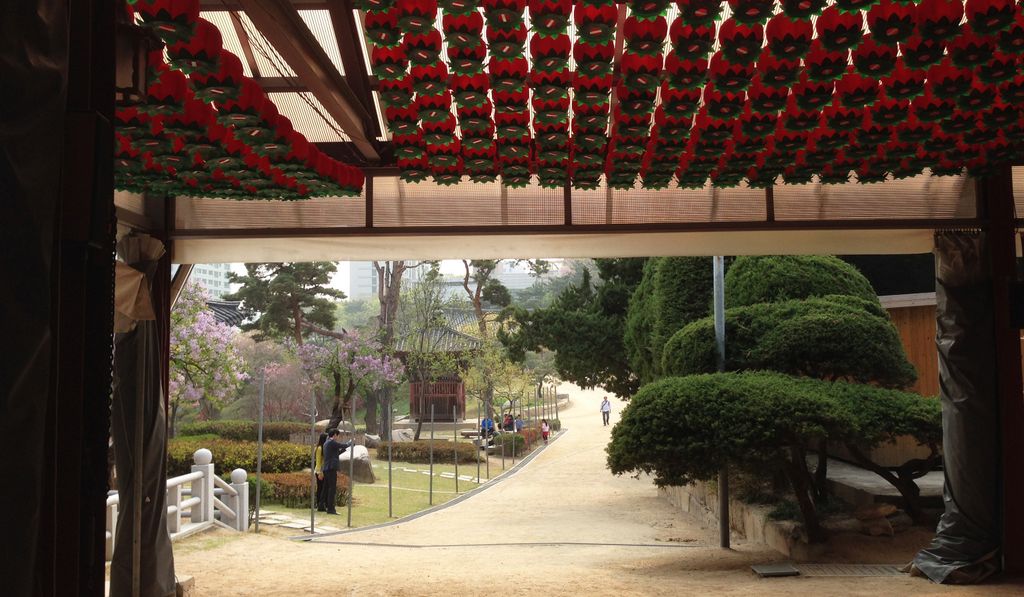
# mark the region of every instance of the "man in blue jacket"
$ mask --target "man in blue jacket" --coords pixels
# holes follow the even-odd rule
[[[332,428],[328,430],[328,438],[323,447],[324,499],[328,514],[336,514],[337,473],[339,468],[339,457],[348,447],[350,443],[343,443],[338,440],[340,433],[338,429]]]

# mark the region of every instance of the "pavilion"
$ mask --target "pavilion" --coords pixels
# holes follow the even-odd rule
[[[135,2],[24,0],[6,12],[0,53],[3,111],[0,123],[0,219],[4,224],[3,338],[7,339],[0,441],[7,458],[3,514],[5,585],[11,595],[102,594],[106,451],[110,435],[116,241],[148,235],[162,247],[149,260],[120,255],[152,280],[153,343],[165,355],[150,362],[156,383],[138,404],[149,414],[166,395],[169,310],[194,263],[328,260],[775,254],[937,254],[941,383],[958,408],[946,414],[947,475],[981,490],[964,505],[994,547],[1006,573],[1024,574],[1024,395],[1021,366],[1018,201],[1024,202],[1024,13],[1014,0],[677,0],[139,0]],[[148,437],[159,459],[163,437]]]

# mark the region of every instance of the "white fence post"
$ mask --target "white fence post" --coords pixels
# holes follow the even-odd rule
[[[191,507],[191,523],[214,521],[214,466],[212,462],[212,454],[209,449],[201,448],[194,453],[194,464],[191,468],[192,472],[203,472],[203,478],[192,481],[192,496],[200,498],[200,504]]]
[[[248,504],[249,498],[249,492],[247,478],[247,474],[244,469],[238,468],[230,472],[231,486],[237,493],[233,501],[232,507],[236,513],[235,526],[236,530],[246,533],[249,523],[249,508]]]
[[[181,528],[181,507],[182,487],[180,484],[176,484],[166,489],[167,495],[166,501],[168,506],[174,506],[174,511],[167,517],[168,532],[172,534],[180,532]]]

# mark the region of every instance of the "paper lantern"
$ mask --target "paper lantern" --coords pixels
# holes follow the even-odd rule
[[[916,19],[919,33],[923,38],[936,40],[947,41],[959,34],[959,27],[963,14],[964,4],[962,0],[921,0],[917,7]]]
[[[553,72],[566,70],[571,49],[571,43],[568,35],[561,35],[550,37],[534,35],[530,42],[530,49],[534,71]]]
[[[761,80],[766,86],[783,87],[792,85],[798,78],[800,69],[800,65],[798,61],[783,61],[779,60],[769,53],[763,55],[757,64],[757,72],[760,74]]]
[[[706,26],[710,25],[717,20],[722,10],[722,3],[718,0],[676,0],[679,9],[680,17],[685,24],[692,26]]]
[[[414,89],[418,94],[425,95],[438,95],[444,93],[448,88],[448,78],[449,74],[446,66],[444,62],[439,61],[435,63],[427,66],[421,65],[411,66],[410,71]]]
[[[199,18],[199,0],[138,0],[133,7],[135,12],[141,16],[144,24],[152,28],[166,43],[171,44],[188,39],[192,36],[194,26]]]
[[[521,17],[510,27],[500,28],[489,25],[487,31],[488,48],[492,58],[508,58],[512,59],[522,57],[528,32]]]
[[[733,16],[739,23],[754,24],[762,24],[771,18],[773,9],[775,4],[774,0],[729,0],[731,11]]]
[[[764,84],[760,76],[756,76],[753,80],[748,92],[751,107],[755,112],[764,113],[774,113],[785,107],[786,98],[789,90],[785,87],[769,86]]]
[[[754,64],[734,64],[728,61],[722,52],[718,52],[711,58],[709,71],[711,79],[719,90],[725,92],[737,92],[745,90],[750,84],[755,72]]]
[[[984,34],[993,34],[1003,30],[1013,22],[1017,10],[1013,0],[967,0],[965,8],[965,14],[969,23],[975,31]]]
[[[973,68],[987,61],[992,55],[994,51],[994,44],[991,37],[977,33],[970,24],[966,24],[961,27],[961,34],[948,43],[949,54],[954,64],[960,67]]]
[[[380,46],[375,46],[371,52],[371,64],[374,75],[380,79],[397,80],[405,77],[408,65],[408,59],[404,49],[400,47],[396,47],[392,48]]]
[[[995,85],[1009,80],[1016,76],[1018,69],[1018,57],[1014,55],[1000,52],[996,52],[990,60],[977,68],[978,79],[983,83]]]
[[[893,127],[907,120],[910,112],[910,104],[909,100],[887,99],[880,99],[868,112],[871,122],[880,126]]]
[[[905,41],[914,33],[917,10],[915,4],[894,0],[882,0],[867,12],[867,22],[873,38],[880,44],[893,46],[899,42]]]
[[[398,24],[404,33],[426,33],[433,29],[437,11],[437,0],[404,0],[397,3],[398,10]]]
[[[988,85],[976,80],[967,91],[955,100],[957,105],[961,110],[975,112],[986,110],[992,106],[997,98],[997,91],[994,86]]]
[[[792,90],[792,97],[801,110],[818,110],[829,104],[832,99],[834,89],[834,85],[831,81],[823,82],[809,80],[806,73],[801,76],[801,81],[794,86]]]
[[[485,16],[490,36],[490,30],[497,29],[516,29],[522,26],[523,22],[523,15],[527,5],[527,0],[482,0],[481,3],[485,10]]]
[[[733,17],[723,23],[719,29],[718,37],[722,52],[729,61],[736,64],[749,64],[755,62],[760,55],[764,38],[763,27],[759,24],[743,24],[738,22]]]
[[[790,60],[804,57],[810,49],[813,36],[813,28],[809,20],[795,19],[781,12],[770,19],[765,30],[769,50],[780,60]]]
[[[880,77],[890,74],[895,67],[897,59],[896,47],[878,44],[872,36],[865,36],[853,54],[853,62],[858,72],[865,76],[872,77]]]
[[[925,39],[915,34],[904,42],[898,43],[903,62],[909,69],[926,69],[940,61],[944,54],[944,41]]]
[[[1015,18],[1014,22],[1004,30],[999,32],[997,38],[997,44],[999,49],[1004,52],[1011,54],[1024,54],[1024,13],[1018,13]]]
[[[193,73],[211,73],[216,71],[219,54],[222,48],[222,42],[220,33],[216,26],[204,19],[198,19],[195,23],[193,35],[169,45],[167,49],[171,66],[188,74]]]
[[[780,0],[784,14],[792,18],[808,20],[813,16],[819,15],[824,9],[826,4],[826,0]]]
[[[680,18],[674,21],[670,29],[669,35],[675,52],[680,59],[693,59],[706,58],[710,52],[716,40],[716,30],[714,24],[697,26],[687,24]]]
[[[703,87],[708,75],[709,63],[705,58],[681,60],[674,52],[670,52],[665,58],[665,66],[671,86],[677,89],[691,89]]]
[[[461,47],[449,45],[447,51],[449,59],[450,69],[453,74],[465,74],[470,75],[480,73],[484,71],[484,63],[487,53],[487,47],[482,41],[476,45],[471,47]]]
[[[207,102],[220,102],[236,97],[243,78],[243,68],[239,59],[228,51],[221,49],[216,62],[218,66],[214,72],[206,74],[195,72],[189,78],[197,98]]]
[[[898,59],[895,67],[892,73],[888,76],[883,78],[883,83],[886,88],[886,93],[888,97],[898,99],[913,98],[923,93],[925,85],[925,74],[920,70],[907,68],[902,59]]]
[[[824,10],[816,22],[815,28],[817,33],[817,38],[822,44],[825,49],[832,51],[839,51],[851,49],[858,44],[863,34],[863,21],[860,13],[847,13],[841,12],[838,6],[834,5]]]
[[[428,30],[430,31],[406,33],[404,40],[404,51],[410,63],[414,65],[433,65],[438,61],[442,47],[442,40],[440,32],[435,29]]]
[[[474,47],[482,42],[483,18],[479,11],[474,10],[466,14],[459,14],[445,13],[442,18],[442,28],[445,34],[445,41],[450,46],[467,48]]]
[[[372,11],[366,12],[364,22],[364,29],[368,41],[375,46],[394,47],[401,45],[403,36],[398,26],[398,8],[392,7],[384,11]]]
[[[590,44],[598,45],[613,41],[618,15],[618,11],[613,3],[607,3],[598,5],[590,3],[578,2],[575,7],[574,18],[578,38]]]
[[[810,79],[820,81],[830,81],[838,79],[845,73],[848,62],[849,50],[833,51],[827,50],[818,40],[814,40],[808,53],[804,59],[805,66]]]

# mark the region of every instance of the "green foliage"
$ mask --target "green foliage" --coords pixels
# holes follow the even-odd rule
[[[477,447],[469,441],[454,442],[439,440],[421,440],[410,442],[391,442],[391,460],[422,464],[429,464],[431,444],[433,442],[433,457],[435,463],[453,463],[456,453],[458,457],[458,462],[464,464],[477,462]],[[377,459],[388,460],[388,442],[382,442],[377,451]]]
[[[377,329],[380,312],[379,302],[375,296],[371,298],[351,299],[341,301],[335,304],[335,325],[346,330],[365,330],[369,332]]]
[[[170,439],[168,443],[168,477],[187,474],[194,462],[193,455],[197,449],[206,448],[212,452],[216,473],[221,476],[229,475],[233,469],[242,468],[251,474],[255,471],[257,460],[257,442],[230,440],[195,440],[187,437]],[[281,441],[267,441],[263,446],[262,472],[291,472],[309,468],[311,464],[311,452],[310,447]]]
[[[746,256],[736,258],[727,271],[725,277],[726,307],[732,307],[833,295],[845,295],[859,297],[876,304],[877,297],[868,280],[853,266],[833,256]]]
[[[841,441],[869,449],[907,433],[922,443],[932,443],[941,437],[941,407],[939,401],[910,393],[845,382],[831,382],[767,372],[749,372],[669,377],[644,386],[625,408],[607,449],[608,465],[613,473],[641,472],[653,474],[657,486],[676,485],[713,479],[725,463],[753,474],[769,475],[787,462],[789,447],[806,445],[818,439]]]
[[[906,357],[897,331],[877,301],[848,296],[829,295],[821,298],[798,299],[726,309],[726,371],[770,370],[825,379],[844,379],[898,388],[910,386],[916,378],[916,373]],[[661,369],[667,375],[685,375],[716,372],[717,360],[713,316],[693,322],[674,334],[665,347]]]
[[[511,294],[508,288],[498,280],[494,279],[489,279],[483,287],[481,291],[481,297],[483,301],[491,305],[499,307],[505,307],[511,304]]]
[[[217,420],[215,421],[199,421],[181,425],[178,434],[180,439],[199,439],[186,436],[215,436],[222,439],[233,440],[256,441],[258,437],[258,425],[256,421],[242,420]],[[263,437],[265,441],[289,441],[291,433],[310,433],[310,423],[276,421],[264,423]]]
[[[551,431],[561,431],[561,423],[560,419],[550,419],[548,421]]]
[[[493,444],[499,453],[504,445],[504,455],[509,456],[513,453],[513,446],[517,455],[523,453],[526,446],[527,440],[523,435],[515,433],[503,433],[494,435]]]
[[[596,259],[595,264],[601,278],[599,283],[593,285],[589,270],[582,268],[579,282],[562,290],[549,307],[530,312],[517,305],[504,313],[505,325],[498,333],[498,337],[507,348],[511,358],[522,361],[528,351],[555,350],[554,365],[561,378],[587,388],[599,386],[626,399],[638,388],[638,381],[629,366],[623,344],[623,329],[629,298],[640,277],[644,259],[630,258],[625,259]]]
[[[289,473],[270,473],[260,476],[271,485],[271,495],[265,498],[261,496],[262,501],[282,504],[287,507],[296,508],[308,508],[310,504],[310,496],[312,485],[311,473],[299,472]],[[342,506],[347,504],[350,484],[347,476],[335,470],[337,477],[337,490],[335,502],[335,506]]]
[[[289,337],[300,343],[302,336],[308,331],[303,327],[304,322],[328,329],[333,329],[335,322],[335,305],[333,299],[343,299],[346,295],[341,291],[330,287],[331,276],[336,272],[336,264],[329,262],[312,262],[308,263],[264,263],[246,264],[246,276],[229,275],[229,281],[243,285],[236,293],[225,296],[225,300],[242,300],[241,311],[252,321],[241,326],[245,330],[255,330],[259,333],[257,339]]]
[[[712,263],[710,258],[684,257],[650,258],[645,265],[642,277],[629,303],[623,340],[630,365],[643,384],[662,376],[662,355],[664,347],[673,334],[692,321],[706,316],[710,310],[712,286]]]

